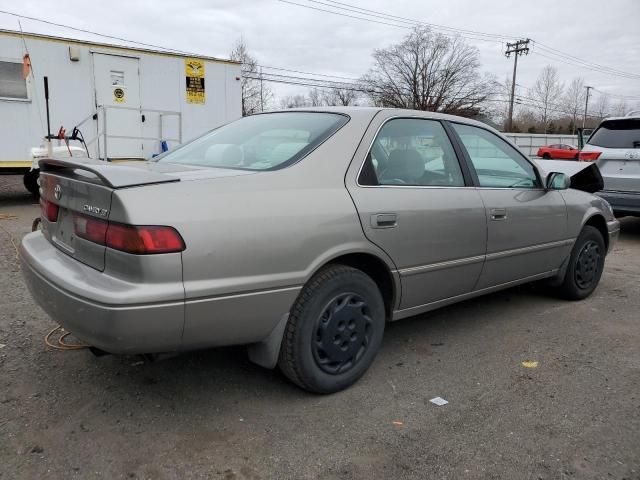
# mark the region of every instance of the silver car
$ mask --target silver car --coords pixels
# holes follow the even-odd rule
[[[598,165],[604,180],[604,189],[598,194],[609,202],[618,216],[631,215],[640,217],[640,111],[629,113],[626,117],[606,118],[590,136],[580,155],[580,159],[584,161],[593,161]]]
[[[619,227],[606,200],[568,186],[571,178],[560,171],[544,173],[495,130],[472,120],[433,113],[375,108],[329,108],[259,114],[230,123],[145,164],[114,165],[99,161],[41,160],[42,230],[24,236],[21,248],[24,275],[34,298],[53,319],[95,348],[114,353],[162,353],[246,343],[251,360],[269,369],[279,365],[286,376],[302,388],[321,393],[335,392],[354,383],[368,369],[380,347],[386,322],[420,314],[448,304],[534,280],[547,279],[564,298],[580,299],[592,294],[602,274],[605,256],[617,238]],[[554,162],[553,166],[571,164],[576,172],[589,164]],[[589,185],[582,176],[574,186]]]

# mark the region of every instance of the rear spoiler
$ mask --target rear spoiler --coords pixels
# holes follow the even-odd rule
[[[77,159],[43,159],[38,161],[40,172],[49,172],[53,173],[66,169],[87,171],[97,176],[105,185],[115,189],[129,187],[151,184],[155,184],[180,181],[179,178],[149,170],[146,162],[136,162],[135,166],[123,164],[114,164],[107,162],[85,158]]]

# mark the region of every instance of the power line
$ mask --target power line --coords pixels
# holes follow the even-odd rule
[[[419,25],[427,26],[437,30],[444,30],[462,34],[466,34],[482,36],[500,40],[504,39],[517,38],[516,36],[495,34],[453,27],[411,19],[407,17],[403,17],[375,10],[360,7],[350,4],[333,0],[319,1],[321,0],[305,0],[314,3],[329,6],[333,8],[359,13],[363,15],[371,16],[386,19],[392,19],[401,23],[406,23],[414,26]],[[326,4],[326,1],[331,2]]]
[[[410,30],[414,28],[413,26],[409,26],[405,24],[391,23],[360,16],[351,15],[337,11],[299,3],[289,0],[277,0],[281,2],[305,8],[341,16],[364,21]],[[472,36],[460,33],[458,33],[457,36],[475,40],[483,41],[493,43],[502,43],[497,39],[490,39],[482,37]],[[398,21],[388,17],[388,20],[398,22]],[[368,14],[362,13],[363,16]]]
[[[24,15],[4,10],[0,10],[1,13],[19,18],[26,19],[54,26],[65,28],[71,30],[98,36],[105,38],[127,42],[162,50],[170,51],[183,54],[194,55],[192,52],[188,52],[161,46],[128,39],[121,37],[98,33],[90,30],[79,28],[34,17]]]
[[[511,36],[460,29],[422,22],[406,17],[402,17],[364,8],[333,0],[305,0],[335,9],[331,10],[288,0],[278,0],[278,1],[305,8],[370,22],[402,28],[409,29],[416,25],[422,25],[437,29],[444,29],[463,37],[475,40],[494,42],[500,39],[516,38]],[[540,51],[536,50],[535,53],[556,62],[560,59],[564,62],[604,74],[631,79],[640,79],[640,75],[605,66],[588,61],[533,40]],[[363,15],[357,16],[335,10],[341,10]],[[389,21],[385,22],[366,17],[380,18]],[[332,6],[325,2],[331,2]],[[494,38],[491,41],[488,37]]]

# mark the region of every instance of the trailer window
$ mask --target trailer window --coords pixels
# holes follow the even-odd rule
[[[19,62],[0,61],[0,98],[11,99],[16,99],[27,100],[28,96],[27,85],[26,81],[23,77],[23,64]]]

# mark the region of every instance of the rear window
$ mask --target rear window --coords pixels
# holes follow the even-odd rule
[[[640,119],[622,119],[618,120],[604,121],[591,136],[588,141],[587,144],[608,148],[620,148],[625,149],[640,148]]]
[[[348,117],[341,114],[318,112],[279,112],[246,117],[221,127],[177,149],[157,158],[158,162],[247,170],[277,170],[297,162],[333,134],[348,121]]]

